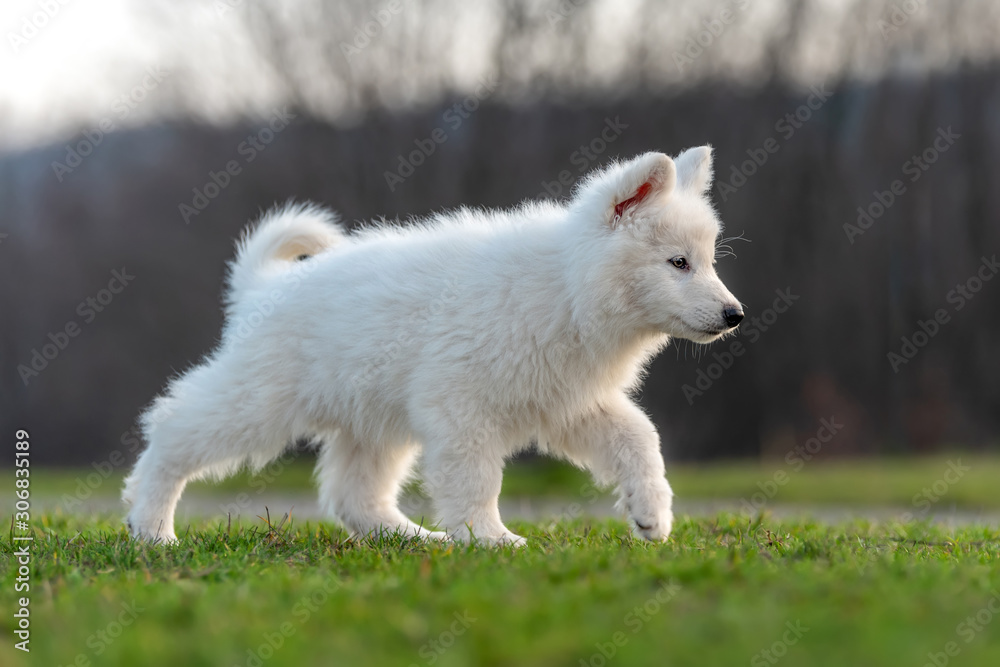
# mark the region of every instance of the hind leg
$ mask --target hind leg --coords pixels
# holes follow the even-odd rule
[[[171,543],[177,541],[174,531],[174,515],[176,506],[188,481],[201,471],[171,451],[161,439],[153,438],[125,481],[123,499],[131,506],[126,521],[130,532],[133,536],[155,543],[160,542]]]
[[[188,481],[208,476],[220,479],[234,472],[247,460],[258,466],[280,454],[289,441],[292,433],[285,433],[280,421],[254,405],[238,390],[226,391],[224,387],[205,383],[211,371],[209,366],[195,368],[188,376],[175,382],[165,396],[160,397],[142,418],[147,445],[125,482],[122,499],[131,506],[126,522],[132,535],[153,542],[175,542],[174,515],[176,506]],[[212,391],[197,391],[207,386]]]
[[[398,533],[429,539],[447,539],[447,534],[429,530],[411,521],[399,510],[397,500],[402,484],[410,473],[418,450],[415,445],[381,446],[361,443],[341,430],[326,440],[319,455],[316,472],[321,506],[343,523],[353,536],[363,536],[381,533]]]

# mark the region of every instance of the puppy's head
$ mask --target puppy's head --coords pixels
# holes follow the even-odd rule
[[[743,318],[742,306],[718,277],[715,270],[716,243],[722,227],[707,195],[712,179],[712,155],[710,146],[689,149],[673,159],[662,153],[650,152],[611,167],[588,178],[580,188],[575,204],[583,207],[587,217],[600,226],[600,242],[608,244],[613,258],[609,274],[619,286],[619,297],[624,303],[624,309],[643,327],[705,344],[735,329]]]

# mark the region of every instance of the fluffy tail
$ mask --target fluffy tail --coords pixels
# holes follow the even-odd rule
[[[269,210],[255,226],[246,230],[238,243],[236,258],[229,264],[228,288],[226,300],[229,309],[241,301],[246,294],[257,287],[261,278],[283,268],[287,268],[294,262],[314,255],[347,242],[346,234],[337,222],[335,214],[314,204],[289,204]]]

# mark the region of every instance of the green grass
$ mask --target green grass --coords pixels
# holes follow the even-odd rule
[[[956,453],[929,457],[879,458],[807,463],[797,472],[783,461],[738,461],[707,464],[668,464],[668,477],[678,497],[688,499],[748,499],[781,472],[786,473],[785,483],[776,487],[773,503],[796,503],[912,506],[915,497],[943,478],[952,461],[970,467],[957,482],[948,486],[945,504],[969,509],[1000,508],[1000,456]],[[591,482],[587,474],[566,464],[547,459],[511,463],[505,473],[503,493],[506,497],[541,496],[576,498],[591,493]],[[201,482],[190,485],[191,492],[233,496],[244,491],[254,494],[259,491],[313,494],[315,487],[311,479],[313,458],[306,454],[287,462],[278,461],[256,477],[243,473],[218,484]],[[32,492],[35,497],[70,495],[87,476],[100,481],[93,493],[115,496],[121,487],[123,471],[114,471],[103,481],[93,469],[33,469]]]
[[[959,653],[949,665],[1000,665],[1000,619],[987,605],[1000,612],[1000,533],[995,527],[946,530],[922,524],[882,525],[859,523],[831,526],[722,515],[710,520],[679,520],[669,543],[651,544],[633,540],[622,523],[578,520],[550,530],[515,522],[510,527],[531,540],[524,550],[424,544],[393,538],[352,544],[341,530],[324,524],[233,526],[201,524],[173,547],[151,547],[130,541],[112,518],[36,516],[31,578],[31,655],[13,650],[16,564],[9,539],[0,539],[5,640],[0,646],[0,665],[170,665],[226,667],[233,665],[595,665],[922,665],[952,642]],[[976,630],[964,620],[979,613]],[[759,652],[774,647],[773,662]]]
[[[799,472],[781,460],[761,463],[725,462],[701,466],[685,465],[668,468],[668,476],[677,496],[692,498],[749,498],[784,472],[786,482],[778,486],[774,502],[786,503],[911,506],[918,498],[936,497],[945,482],[949,482],[942,504],[972,509],[1000,507],[1000,457],[956,453],[929,457],[876,458],[807,463]],[[960,467],[968,467],[966,471],[956,472]]]

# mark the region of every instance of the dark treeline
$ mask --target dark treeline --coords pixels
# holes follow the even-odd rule
[[[661,428],[668,454],[675,459],[783,454],[819,432],[823,420],[834,420],[836,436],[823,446],[823,455],[926,451],[950,446],[994,446],[999,421],[999,280],[976,285],[976,274],[991,275],[980,261],[1000,252],[1000,68],[992,66],[911,79],[895,77],[872,83],[845,81],[814,91],[775,82],[751,91],[709,84],[671,95],[634,94],[622,99],[520,104],[453,98],[417,113],[370,112],[355,128],[339,129],[299,113],[265,145],[267,120],[230,129],[177,123],[109,135],[60,182],[52,162],[66,162],[64,145],[8,155],[0,160],[3,239],[0,246],[3,375],[0,379],[2,429],[31,428],[39,463],[87,463],[119,449],[132,456],[134,419],[173,373],[185,368],[213,347],[220,331],[222,279],[234,236],[263,208],[290,198],[314,200],[335,208],[349,225],[377,216],[404,218],[458,205],[507,206],[563,189],[587,168],[654,148],[672,153],[706,141],[716,147],[716,204],[724,221],[736,256],[719,258],[720,274],[748,307],[742,335],[705,349],[678,342],[656,361],[640,397]],[[20,376],[37,350],[66,343],[37,375]],[[400,164],[436,136],[446,138],[410,172]],[[195,191],[211,194],[230,160],[240,168],[212,198],[197,202]],[[186,223],[180,205],[208,204]],[[466,114],[454,110],[455,103],[479,107]],[[733,340],[742,343],[742,354],[730,357]]]

